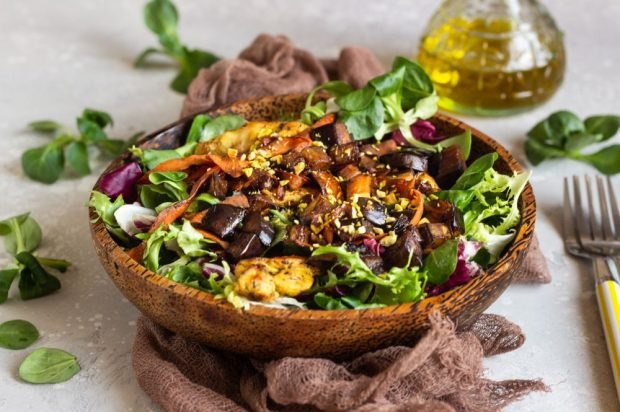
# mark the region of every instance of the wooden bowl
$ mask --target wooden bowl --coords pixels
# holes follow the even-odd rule
[[[425,328],[429,312],[437,310],[450,317],[461,327],[470,323],[497,299],[510,283],[513,275],[520,268],[533,235],[535,219],[535,197],[529,183],[521,195],[519,206],[522,216],[514,241],[495,265],[466,284],[420,302],[366,310],[290,310],[253,306],[247,311],[236,309],[225,301],[215,300],[211,294],[176,283],[149,270],[129,257],[112,239],[101,222],[91,223],[91,231],[97,253],[105,269],[121,292],[144,314],[163,326],[188,338],[219,349],[265,359],[287,356],[345,358],[392,345],[411,345]],[[305,95],[296,94],[244,100],[214,111],[209,114],[237,113],[249,120],[277,119],[285,115],[298,115],[304,105]],[[451,117],[440,114],[431,119],[442,134],[454,135],[470,128],[474,137],[471,160],[492,150],[500,154],[495,168],[504,174],[522,170],[521,165],[498,143],[486,135]],[[168,147],[178,145],[189,130],[192,118],[185,118],[142,139],[140,143],[143,147]],[[116,159],[105,172],[116,168],[129,158],[129,153]],[[94,211],[90,209],[90,218],[95,217]]]

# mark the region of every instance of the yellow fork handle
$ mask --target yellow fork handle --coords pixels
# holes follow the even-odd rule
[[[620,399],[620,304],[620,285],[612,280],[606,280],[596,284],[596,292],[599,309],[612,368],[618,398]]]

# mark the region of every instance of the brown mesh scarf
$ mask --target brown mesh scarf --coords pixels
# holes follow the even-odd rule
[[[429,319],[429,332],[413,347],[396,346],[363,355],[349,362],[337,363],[327,359],[286,358],[264,363],[231,353],[221,352],[187,340],[161,327],[143,316],[139,321],[133,356],[133,364],[140,386],[166,411],[355,411],[359,412],[416,411],[495,411],[533,391],[544,391],[548,388],[539,380],[512,380],[496,382],[486,379],[483,374],[482,358],[517,349],[526,339],[518,326],[498,315],[482,314],[468,331],[457,333],[452,322],[435,312]],[[222,61],[207,70],[202,70],[191,85],[183,107],[183,115],[204,111],[248,97],[306,91],[329,79],[340,78],[358,87],[383,71],[375,56],[364,48],[352,47],[343,49],[338,60],[320,61],[307,51],[297,49],[283,36],[260,35],[236,60]],[[515,280],[530,283],[549,283],[550,276],[543,256],[535,239],[529,252],[523,269]]]

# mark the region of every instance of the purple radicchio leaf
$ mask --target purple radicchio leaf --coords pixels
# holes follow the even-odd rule
[[[381,245],[379,243],[376,239],[372,238],[367,238],[363,240],[363,244],[373,255],[380,256],[385,250],[385,248]]]
[[[131,203],[135,201],[137,197],[137,191],[136,184],[143,174],[138,162],[130,162],[102,176],[99,187],[101,191],[114,200],[121,194],[126,203]]]
[[[440,285],[433,285],[427,288],[426,292],[430,296],[434,296],[452,289],[468,282],[480,273],[481,267],[475,262],[471,261],[471,260],[481,248],[482,244],[479,242],[460,239],[458,246],[458,256],[457,265],[454,273],[450,276],[446,282]]]
[[[434,144],[444,139],[444,137],[437,135],[437,131],[435,126],[429,121],[425,120],[417,120],[411,127],[411,131],[415,139],[429,144]],[[405,138],[400,130],[395,130],[392,134],[393,140],[399,145],[404,146],[409,144]]]

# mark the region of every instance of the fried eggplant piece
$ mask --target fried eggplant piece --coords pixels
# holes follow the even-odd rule
[[[221,238],[231,237],[235,230],[242,222],[247,211],[242,208],[222,203],[211,206],[208,210],[203,219],[198,225],[198,227],[216,235]]]

